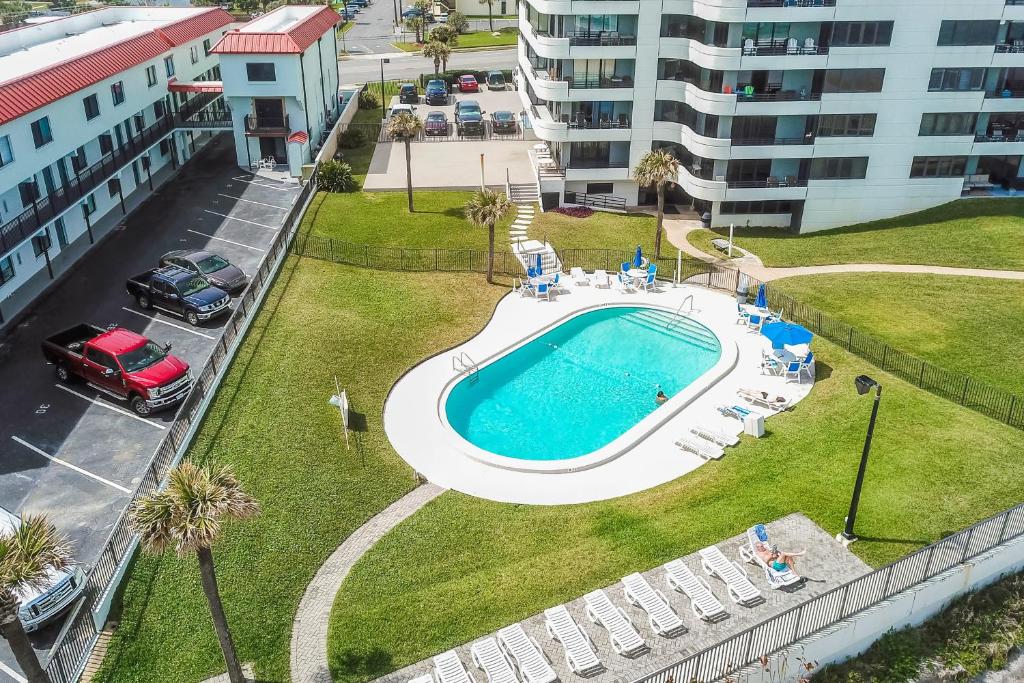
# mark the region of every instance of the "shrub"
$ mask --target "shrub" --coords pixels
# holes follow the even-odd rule
[[[586,218],[591,216],[594,212],[593,210],[587,207],[558,207],[551,210],[553,212],[575,218]]]
[[[373,109],[380,106],[380,102],[377,96],[368,90],[364,89],[359,93],[358,101],[359,109]]]
[[[353,176],[352,167],[348,163],[335,160],[329,160],[322,163],[317,172],[317,182],[319,187],[324,190],[337,193],[352,192],[359,190],[359,185]]]
[[[366,143],[366,136],[361,129],[348,128],[340,133],[338,139],[340,147],[344,149],[354,149],[360,147]]]
[[[457,11],[453,11],[448,14],[448,17],[445,23],[449,26],[458,34],[465,33],[468,28],[468,21],[464,13]]]

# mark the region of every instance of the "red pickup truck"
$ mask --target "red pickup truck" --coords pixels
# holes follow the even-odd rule
[[[146,416],[154,411],[169,407],[184,399],[192,387],[193,379],[187,363],[169,354],[170,344],[161,347],[145,337],[126,329],[115,327],[106,329],[84,323],[44,339],[41,350],[48,363],[55,364],[58,380],[68,382],[77,376],[93,388],[121,400],[125,400],[137,415]]]

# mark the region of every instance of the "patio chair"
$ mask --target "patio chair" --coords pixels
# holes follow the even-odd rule
[[[536,289],[534,286],[529,280],[524,281],[517,279],[517,284],[516,289],[519,293],[521,297],[532,296],[536,296]]]
[[[498,644],[513,662],[524,683],[554,683],[558,678],[543,651],[533,638],[527,635],[519,623],[500,629],[497,634]]]
[[[783,372],[784,367],[778,358],[762,350],[761,373],[766,374],[777,375]]]
[[[739,397],[743,398],[752,404],[758,406],[765,408],[773,412],[781,412],[789,409],[792,406],[790,400],[780,396],[771,397],[772,395],[768,392],[749,390],[751,389],[739,389],[737,393]]]
[[[611,281],[607,272],[603,270],[595,270],[591,278],[591,282],[595,288],[611,288]]]
[[[527,269],[527,276],[532,279],[533,278],[537,277],[538,275],[536,268],[530,265]]]
[[[535,287],[535,295],[538,300],[544,299],[550,302],[552,293],[551,284],[544,282],[540,282]]]
[[[797,55],[799,52],[799,48],[798,39],[790,37],[786,42],[786,55]]]
[[[670,605],[667,599],[659,590],[653,588],[641,574],[635,573],[622,578],[624,598],[631,604],[644,610],[648,615],[650,626],[654,632],[665,637],[669,637],[680,634],[686,630],[682,621]]]
[[[814,359],[813,358],[813,352],[809,352],[807,356],[802,360],[797,359],[788,363],[785,368],[784,373],[786,381],[795,380],[800,383],[803,373],[807,373],[809,378],[813,377],[811,369],[813,368]]]
[[[555,273],[550,285],[551,292],[557,292],[559,291],[564,292],[568,291],[566,287],[566,283],[562,273]]]
[[[628,262],[622,262],[620,265],[620,272],[625,273],[627,273],[632,267],[630,263]]]
[[[767,315],[760,312],[749,313],[746,321],[748,329],[748,332],[760,332],[761,328],[766,321]]]
[[[809,37],[805,39],[803,47],[803,53],[809,55],[813,55],[818,53],[817,47],[813,38]]]
[[[629,121],[628,116],[624,113],[620,113],[617,117],[617,126],[620,128],[629,128]]]
[[[716,444],[702,439],[699,441],[688,436],[683,436],[675,441],[675,445],[682,451],[692,453],[705,460],[717,460],[722,458],[724,454],[724,450]]]
[[[736,603],[747,607],[764,600],[760,592],[750,581],[742,567],[735,562],[727,559],[717,546],[711,546],[699,551],[702,567],[706,574],[717,577],[726,583],[727,588],[730,598]]]
[[[545,627],[550,637],[561,644],[564,650],[566,662],[572,671],[581,676],[586,676],[594,674],[605,668],[596,653],[596,648],[590,638],[579,626],[563,604],[557,607],[545,609]]]
[[[691,610],[697,618],[707,621],[713,621],[723,617],[727,614],[723,605],[713,593],[710,587],[704,579],[695,575],[679,558],[664,565],[666,582],[669,587],[687,596],[690,601]]]
[[[490,637],[474,643],[471,647],[471,654],[474,664],[486,674],[488,683],[519,683],[511,664],[506,656],[499,647],[495,638]]]
[[[471,676],[454,650],[450,650],[434,657],[433,660],[436,676],[438,683],[476,683],[474,678]]]
[[[574,286],[585,286],[589,285],[589,281],[584,270],[580,267],[574,267],[570,269],[570,276]]]
[[[736,324],[748,324],[748,319],[750,315],[749,311],[743,308],[742,304],[736,303],[737,313],[737,317]]]
[[[737,405],[727,406],[722,405],[717,408],[718,412],[727,417],[731,417],[741,421],[742,422],[746,416],[752,414],[753,411]]]
[[[644,289],[644,291],[649,292],[656,289],[656,271],[648,271],[647,276],[639,281],[639,287]]]
[[[787,566],[781,570],[775,569],[773,565],[765,561],[757,552],[759,547],[766,550],[771,547],[766,528],[762,523],[749,528],[746,535],[747,541],[746,545],[740,546],[739,551],[740,558],[745,562],[757,565],[764,570],[766,579],[773,590],[804,583],[805,579],[797,574],[791,567]]]
[[[624,293],[630,293],[634,291],[634,289],[628,278],[621,273],[616,273],[616,276],[611,285],[614,290]]]
[[[647,651],[648,647],[628,616],[622,609],[614,605],[603,589],[598,589],[584,596],[585,607],[588,618],[594,623],[602,626],[607,630],[613,650],[621,656],[632,657]]]
[[[753,39],[748,38],[743,41],[743,55],[748,56],[753,56],[757,54],[757,49]]]

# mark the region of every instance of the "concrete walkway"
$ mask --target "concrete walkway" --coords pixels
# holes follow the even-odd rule
[[[291,646],[291,680],[295,683],[332,683],[327,655],[327,637],[330,613],[336,595],[348,573],[361,556],[389,531],[446,490],[436,485],[428,483],[416,488],[370,519],[349,536],[323,564],[307,588],[294,619]]]

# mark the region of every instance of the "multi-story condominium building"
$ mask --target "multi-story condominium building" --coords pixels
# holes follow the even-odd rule
[[[1024,0],[521,0],[517,81],[536,135],[550,143],[554,163],[538,168],[545,201],[584,201],[583,192],[631,205],[648,201],[650,193],[630,179],[637,161],[652,149],[669,149],[681,162],[673,200],[711,214],[713,224],[780,226],[803,232],[888,217],[942,204],[966,194],[1011,194],[1023,186],[1021,160],[1024,147]]]

